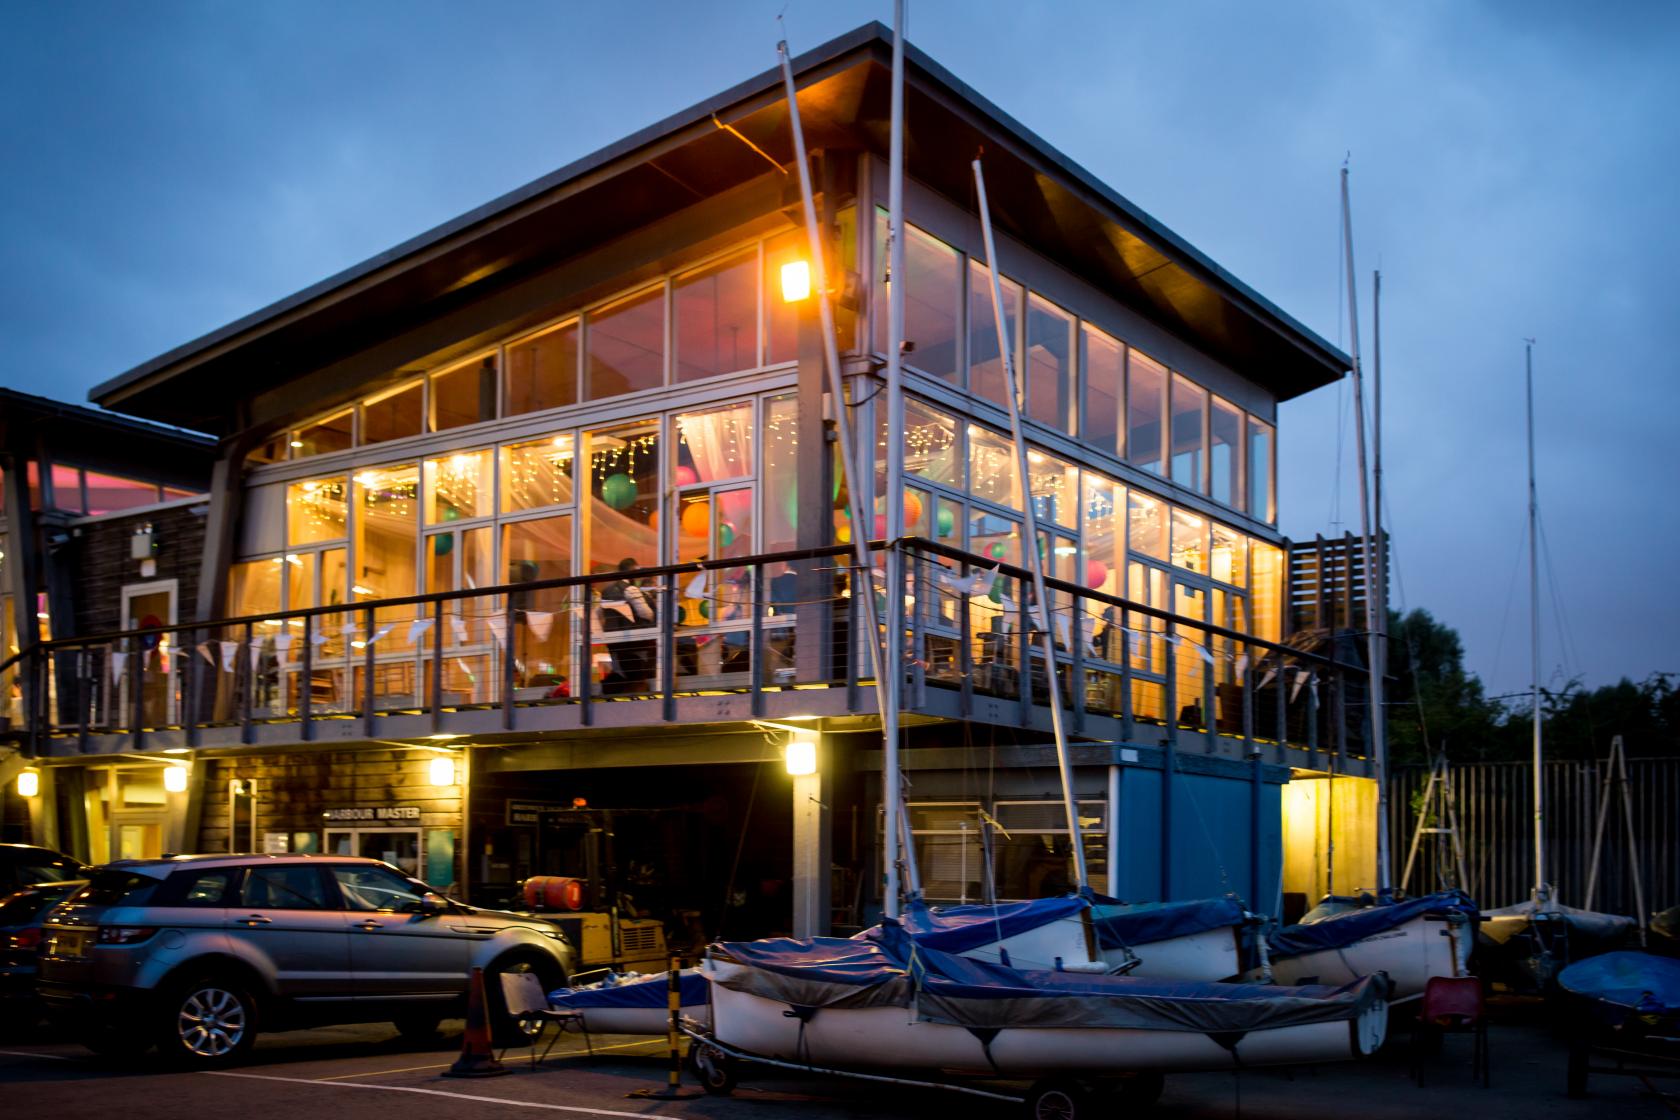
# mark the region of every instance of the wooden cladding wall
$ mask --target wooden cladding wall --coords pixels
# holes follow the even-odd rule
[[[207,501],[197,506],[179,506],[91,522],[74,527],[70,544],[61,556],[75,606],[75,635],[93,635],[124,629],[127,621],[121,618],[121,588],[125,585],[172,579],[177,580],[177,620],[189,621],[194,610],[204,546],[205,516],[192,510],[207,505]],[[140,576],[140,562],[132,558],[131,541],[136,530],[148,523],[152,524],[156,543],[156,575],[149,577]],[[55,619],[55,637],[72,637],[72,630],[59,630]]]
[[[1485,907],[1505,906],[1528,899],[1532,886],[1532,765],[1521,761],[1454,765],[1451,775],[1472,898]],[[1585,907],[1596,823],[1607,774],[1604,761],[1551,761],[1545,764],[1546,828],[1546,868],[1559,902]],[[1680,900],[1680,758],[1630,758],[1627,764],[1637,845],[1647,911],[1662,910]],[[1595,910],[1634,916],[1635,900],[1619,789],[1606,817]],[[1398,767],[1391,780],[1389,804],[1395,879],[1400,877],[1418,820],[1413,800],[1428,783],[1427,767]],[[1450,855],[1428,834],[1419,846],[1418,861],[1407,889],[1421,894],[1452,883]]]
[[[196,852],[225,852],[229,850],[229,782],[235,779],[255,779],[258,784],[258,845],[265,832],[313,832],[320,841],[328,828],[412,828],[453,830],[459,839],[462,817],[461,786],[432,786],[429,771],[434,751],[396,749],[363,749],[359,750],[296,752],[204,759],[198,764],[207,768]],[[420,820],[329,822],[322,818],[327,809],[412,805],[420,810]],[[245,809],[240,808],[238,850],[249,848]]]

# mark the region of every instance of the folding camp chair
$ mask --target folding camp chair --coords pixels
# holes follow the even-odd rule
[[[557,1010],[551,1007],[540,977],[534,972],[503,972],[500,976],[505,1005],[510,1018],[516,1022],[529,1039],[531,1063],[533,1070],[539,1061],[546,1060],[553,1047],[563,1035],[568,1024],[582,1021],[582,1015],[574,1010]],[[555,1023],[558,1029],[538,1059],[535,1049],[543,1034],[546,1024]],[[537,1026],[533,1032],[528,1025],[533,1023]],[[504,1055],[511,1046],[503,1049]]]

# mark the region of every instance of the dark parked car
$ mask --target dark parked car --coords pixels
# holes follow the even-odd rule
[[[87,883],[84,879],[61,882],[38,883],[0,899],[0,1011],[8,1025],[19,1028],[31,1027],[41,1017],[35,991],[38,957],[44,921],[54,906]]]
[[[0,897],[6,896],[22,888],[39,883],[64,881],[85,878],[89,868],[73,858],[44,847],[21,844],[0,844]]]
[[[534,971],[549,991],[573,972],[573,952],[556,926],[528,916],[478,908],[447,898],[382,861],[347,857],[242,855],[177,857],[116,862],[94,870],[88,886],[52,911],[44,929],[38,990],[53,1017],[70,1025],[90,1048],[103,1053],[139,1053],[156,1043],[165,1056],[199,1067],[237,1061],[251,1048],[258,1032],[349,1022],[393,1021],[405,1036],[429,1037],[442,1019],[463,1014],[471,968],[484,969],[489,1016],[505,1039],[518,1030],[506,1012],[500,977],[504,972]]]

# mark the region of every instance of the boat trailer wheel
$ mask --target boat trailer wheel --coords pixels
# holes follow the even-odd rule
[[[693,1071],[705,1092],[709,1094],[724,1096],[731,1094],[737,1083],[736,1061],[718,1048],[705,1042],[698,1042],[692,1047],[690,1055]]]
[[[1092,1096],[1085,1087],[1076,1081],[1064,1078],[1053,1078],[1036,1082],[1025,1097],[1025,1116],[1030,1120],[1084,1120],[1095,1115],[1095,1103]]]

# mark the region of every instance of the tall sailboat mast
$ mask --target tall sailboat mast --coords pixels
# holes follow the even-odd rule
[[[852,528],[853,570],[850,586],[854,600],[861,596],[878,704],[884,723],[891,708],[888,698],[889,663],[881,647],[879,613],[877,609],[866,519],[871,475],[862,473],[852,432],[838,354],[823,235],[818,222],[791,61],[786,40],[778,42],[778,52],[788,104],[795,161],[823,337],[823,353],[846,481]],[[900,806],[895,797],[898,772],[898,742],[896,734],[885,736],[883,761],[890,796],[884,797],[885,827],[884,831],[885,905],[888,916],[898,916],[899,898]]]
[[[1544,857],[1544,792],[1540,664],[1539,596],[1538,577],[1538,523],[1535,456],[1532,358],[1533,340],[1528,338],[1525,342],[1525,371],[1527,427],[1528,514],[1531,636],[1531,683],[1534,817],[1534,897],[1538,902],[1546,892]]]
[[[1389,830],[1384,806],[1387,763],[1382,679],[1381,674],[1377,576],[1375,568],[1367,452],[1363,382],[1358,335],[1358,314],[1348,176],[1348,169],[1344,163],[1341,174],[1341,194],[1356,429],[1357,461],[1361,515],[1362,563],[1365,582],[1365,626],[1367,641],[1372,770],[1377,792],[1377,873],[1379,894],[1386,895],[1390,892]]]
[[[1044,554],[1040,552],[1036,515],[1033,505],[1028,453],[1021,421],[1017,374],[1004,311],[1000,275],[981,160],[972,161],[1000,357],[1005,373],[1005,394],[1014,446],[1025,533],[1024,551],[1032,582],[1045,668],[1047,697],[1073,857],[1075,888],[1081,891],[1089,884],[1070,757],[1065,731],[1055,653],[1052,610],[1043,575]],[[1069,642],[1080,640],[1078,625],[1070,624]],[[1030,683],[1031,662],[1021,666]]]

